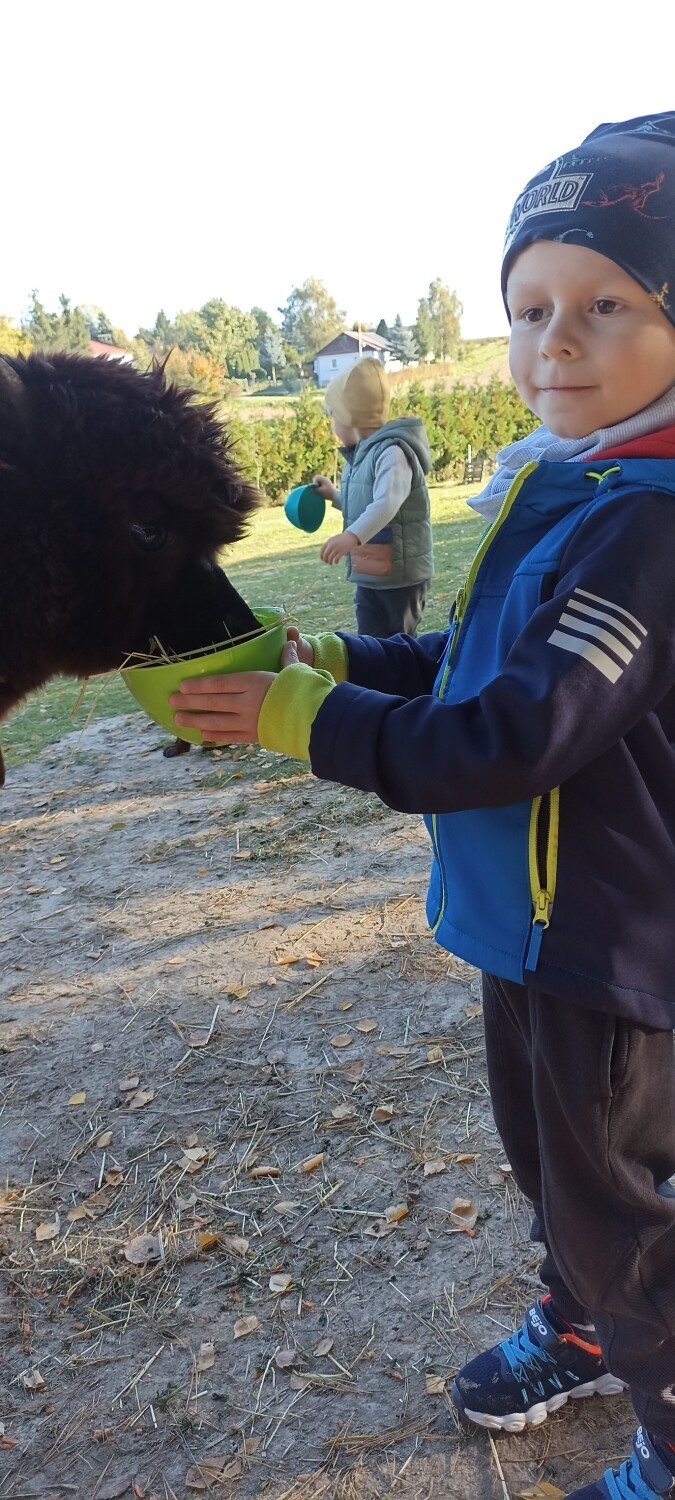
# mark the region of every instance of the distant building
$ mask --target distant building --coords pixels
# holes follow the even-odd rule
[[[88,349],[91,356],[98,357],[102,357],[110,359],[115,359],[125,363],[133,364],[133,356],[128,350],[109,344],[90,339],[88,343]]]
[[[313,361],[314,376],[319,387],[324,388],[336,377],[363,356],[367,356],[379,359],[387,371],[398,370],[402,368],[401,362],[395,356],[392,345],[378,334],[369,331],[361,333],[345,330],[315,354]]]

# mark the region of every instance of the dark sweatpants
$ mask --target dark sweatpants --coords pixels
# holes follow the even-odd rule
[[[398,588],[377,588],[365,585],[357,585],[355,592],[355,605],[358,633],[378,638],[384,638],[400,633],[415,636],[422,619],[429,585],[428,581]]]
[[[675,1172],[675,1075],[673,1035],[550,996],[538,990],[483,975],[483,988],[489,1083],[495,1120],[517,1183],[535,1207],[530,1238],[543,1241],[546,1251],[540,1274],[561,1313],[572,1322],[594,1324],[608,1369],[628,1384],[637,1415],[653,1435],[675,1443],[675,1198],[656,1191]]]

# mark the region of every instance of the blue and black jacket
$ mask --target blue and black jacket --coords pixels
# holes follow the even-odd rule
[[[583,463],[529,463],[515,478],[497,518],[480,545],[446,632],[379,640],[348,635],[349,679],[328,694],[312,726],[309,757],[316,776],[375,792],[388,806],[425,816],[435,854],[426,910],[437,940],[450,951],[493,974],[666,1030],[675,1021],[675,458],[616,457]]]

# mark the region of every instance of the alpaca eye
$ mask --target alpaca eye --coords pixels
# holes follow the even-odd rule
[[[159,549],[165,544],[167,536],[165,528],[151,524],[145,525],[136,522],[130,529],[130,535],[135,546],[141,551],[151,551]]]

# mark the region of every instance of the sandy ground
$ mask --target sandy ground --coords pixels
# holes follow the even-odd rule
[[[510,1330],[536,1290],[537,1247],[527,1241],[527,1216],[495,1133],[485,1082],[477,974],[433,945],[422,912],[429,853],[423,828],[368,798],[318,783],[298,764],[257,751],[162,759],[159,731],[133,716],[96,723],[10,775],[0,803],[0,1273],[0,1329],[5,1373],[0,1412],[0,1498],[39,1496],[46,1500],[188,1500],[191,1495],[318,1499],[515,1500],[521,1493],[557,1497],[627,1451],[633,1422],[626,1397],[571,1404],[529,1436],[496,1439],[458,1424],[443,1391],[467,1355]]]

